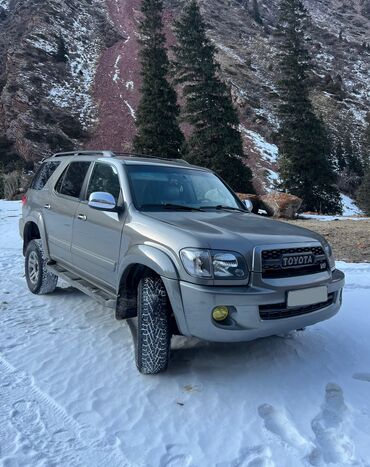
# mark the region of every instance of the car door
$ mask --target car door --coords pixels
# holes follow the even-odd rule
[[[74,161],[68,165],[59,178],[54,188],[50,192],[50,196],[48,201],[44,207],[44,220],[46,228],[48,244],[51,258],[57,261],[67,264],[72,264],[71,253],[72,229],[74,219],[80,200],[79,198],[85,178],[92,161]]]
[[[72,246],[71,251],[74,268],[79,270],[83,274],[104,284],[114,290],[117,279],[120,248],[125,215],[123,209],[119,212],[101,211],[91,208],[88,204],[89,195],[94,192],[106,192],[113,195],[118,205],[123,205],[122,191],[118,171],[113,164],[103,161],[97,161],[93,167],[86,191],[85,200],[80,201],[76,214],[73,230]]]

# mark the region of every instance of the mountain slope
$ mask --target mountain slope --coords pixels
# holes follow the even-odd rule
[[[71,150],[84,135],[96,116],[96,108],[91,95],[91,89],[95,76],[95,69],[101,50],[112,45],[119,37],[108,18],[104,3],[98,0],[46,0],[27,0],[22,2],[15,0],[1,0],[0,7],[0,148],[3,160],[7,156],[6,152],[17,155],[27,161],[37,160],[53,151],[63,148]]]
[[[140,83],[137,40],[140,0],[77,0],[57,2],[53,0],[36,1],[0,0],[0,150],[2,159],[15,154],[26,160],[37,160],[51,151],[83,146],[87,148],[111,148],[118,151],[130,150],[135,128],[135,112],[139,98]],[[223,77],[229,84],[241,118],[246,152],[254,172],[257,190],[262,191],[276,179],[276,164],[277,148],[273,144],[279,124],[277,109],[279,98],[275,31],[278,1],[258,1],[262,25],[256,21],[252,0],[200,0],[202,11],[209,26],[209,35],[217,48]],[[361,141],[366,115],[370,108],[370,0],[309,0],[306,4],[312,19],[308,43],[314,66],[311,97],[317,110],[329,126],[334,142],[348,132],[357,146]],[[172,21],[180,11],[184,0],[166,0],[165,22],[170,46],[173,42]],[[63,51],[67,51],[67,58],[63,61]]]

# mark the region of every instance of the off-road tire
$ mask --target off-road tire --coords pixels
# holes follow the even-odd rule
[[[139,371],[144,374],[151,375],[166,371],[170,357],[170,352],[171,332],[169,315],[169,304],[167,294],[163,283],[159,277],[145,277],[140,282],[138,288],[138,314],[136,348],[136,364]]]
[[[30,242],[27,247],[25,257],[25,274],[28,287],[31,292],[38,295],[48,294],[54,292],[57,284],[58,278],[56,275],[47,271],[46,266],[47,260],[44,253],[41,239],[37,239]]]

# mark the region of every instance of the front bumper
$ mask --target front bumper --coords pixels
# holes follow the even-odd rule
[[[305,327],[330,318],[337,313],[341,306],[342,292],[344,285],[344,274],[338,270],[311,275],[284,279],[261,280],[261,274],[252,273],[251,286],[247,287],[215,287],[201,286],[182,281],[164,280],[180,331],[185,335],[196,337],[210,341],[229,342],[247,341],[270,335],[274,335]],[[328,304],[319,309],[299,315],[270,320],[261,319],[259,307],[263,305],[273,305],[286,303],[288,291],[314,287],[323,285],[328,286],[328,295],[332,294],[332,301]],[[215,322],[212,318],[212,310],[217,306],[225,306],[232,307],[230,318],[225,324]]]

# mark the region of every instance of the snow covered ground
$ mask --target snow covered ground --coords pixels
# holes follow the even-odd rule
[[[136,371],[130,334],[127,325],[115,321],[109,312],[79,292],[68,287],[60,288],[51,296],[33,296],[28,292],[23,275],[23,260],[18,232],[19,203],[0,201],[0,420],[0,466],[95,466],[248,467],[347,466],[370,466],[370,309],[370,264],[338,264],[348,275],[343,308],[333,319],[285,337],[273,337],[249,343],[231,345],[208,343],[180,338],[173,340],[173,360],[168,374],[151,377],[142,376]]]

